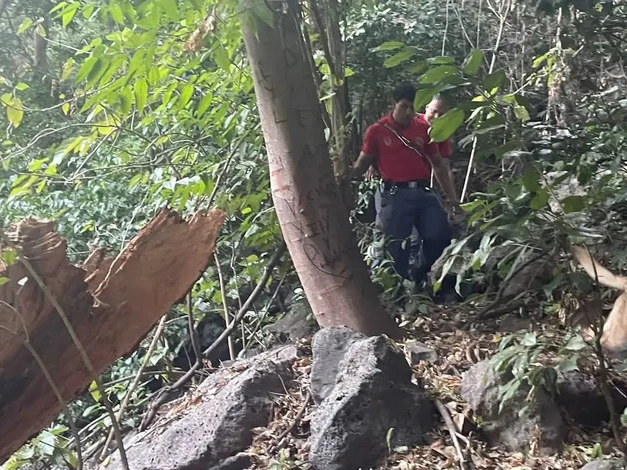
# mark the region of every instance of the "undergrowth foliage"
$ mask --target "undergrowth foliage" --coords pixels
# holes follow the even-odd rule
[[[237,13],[244,7],[263,16],[263,5],[205,0],[114,0],[110,2],[29,0],[9,3],[0,28],[0,122],[5,131],[0,149],[0,218],[3,226],[30,216],[53,218],[67,242],[71,261],[80,262],[97,245],[117,254],[140,228],[164,205],[188,215],[205,208],[221,208],[228,214],[217,249],[229,310],[236,311],[256,285],[281,236],[272,204],[266,158],[249,66],[245,58]],[[433,289],[440,290],[447,275],[454,276],[459,294],[464,283],[481,284],[485,295],[472,299],[478,309],[488,300],[500,300],[527,265],[540,266],[545,275],[538,285],[526,285],[504,301],[527,301],[544,315],[569,315],[594,288],[589,278],[574,273],[564,255],[570,244],[595,243],[608,251],[616,269],[626,269],[627,175],[627,77],[623,68],[627,7],[616,2],[525,2],[437,1],[339,2],[345,61],[340,85],[348,87],[349,115],[356,147],[365,126],[387,111],[389,89],[403,78],[418,84],[415,106],[419,111],[437,94],[444,94],[454,106],[433,124],[430,137],[438,142],[451,137],[456,144],[455,167],[458,189],[465,194],[466,229],[448,249]],[[577,369],[581,357],[593,357],[594,349],[575,331],[567,341],[532,332],[501,338],[493,366],[512,375],[499,394],[504,405],[522,385],[552,391],[558,374]],[[163,335],[148,362],[149,371],[133,394],[130,408],[120,422],[125,430],[137,427],[153,391],[182,375],[174,361],[184,355],[189,336],[186,305],[172,307]],[[266,346],[273,338],[263,327],[289,310],[309,309],[290,263],[285,261],[234,337],[238,349]],[[4,468],[12,470],[35,461],[61,467],[76,466],[75,446],[62,416],[13,456]],[[95,386],[69,405],[79,427],[85,455],[96,455],[111,424]],[[147,353],[151,335],[130,355],[114,363],[102,378],[111,401],[119,406]],[[337,80],[332,74],[319,32],[304,2],[302,27],[309,33],[322,104],[330,114]],[[215,266],[211,266],[192,290],[192,311],[195,322],[223,317],[223,300]],[[352,216],[367,261],[375,258],[379,233],[368,218],[376,182],[361,182]],[[372,274],[389,306],[403,296],[403,287],[384,261]],[[185,45],[202,24],[199,49]],[[414,314],[428,314],[428,303],[420,301]],[[16,261],[5,251],[3,264]]]

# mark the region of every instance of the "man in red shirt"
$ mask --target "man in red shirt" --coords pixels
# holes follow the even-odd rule
[[[350,173],[353,178],[363,174],[375,163],[383,181],[383,188],[378,190],[375,196],[377,208],[377,223],[388,239],[387,248],[394,261],[396,272],[403,277],[420,283],[424,281],[431,267],[450,243],[452,236],[452,228],[439,198],[430,188],[430,173],[432,169],[454,212],[459,211],[459,202],[455,194],[448,159],[450,155],[450,146],[430,142],[429,124],[439,112],[439,107],[432,108],[430,104],[425,115],[416,117],[413,105],[416,91],[411,84],[402,84],[393,91],[394,108],[391,114],[385,116],[366,130],[362,150]],[[423,257],[416,266],[409,266],[409,237],[414,227],[423,241]],[[449,155],[442,155],[443,150]]]

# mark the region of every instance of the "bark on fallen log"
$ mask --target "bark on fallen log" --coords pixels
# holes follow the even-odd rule
[[[169,210],[164,210],[143,228],[116,259],[106,257],[97,249],[81,267],[70,264],[66,256],[66,243],[54,229],[54,223],[27,219],[5,234],[33,266],[69,318],[97,372],[101,373],[115,360],[133,350],[168,309],[187,292],[207,267],[213,253],[217,237],[224,220],[224,214],[219,211],[196,214],[188,223]],[[44,360],[47,368],[66,401],[73,399],[85,389],[94,378],[89,374],[58,313],[21,262],[7,266],[0,261],[0,279],[9,278],[8,282],[0,283],[0,465],[30,437],[50,424],[61,408],[43,374],[25,345],[26,338]],[[0,242],[0,253],[8,251]]]

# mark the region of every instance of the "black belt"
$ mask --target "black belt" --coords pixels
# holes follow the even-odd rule
[[[399,188],[423,188],[421,189],[429,188],[430,182],[426,180],[416,180],[418,181],[395,182],[384,182],[384,186],[385,190],[390,190],[394,189],[395,190]]]

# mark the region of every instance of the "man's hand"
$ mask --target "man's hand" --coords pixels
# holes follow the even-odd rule
[[[375,170],[374,166],[371,165],[366,172],[364,176],[366,180],[371,180],[375,178],[377,174],[376,170]]]

